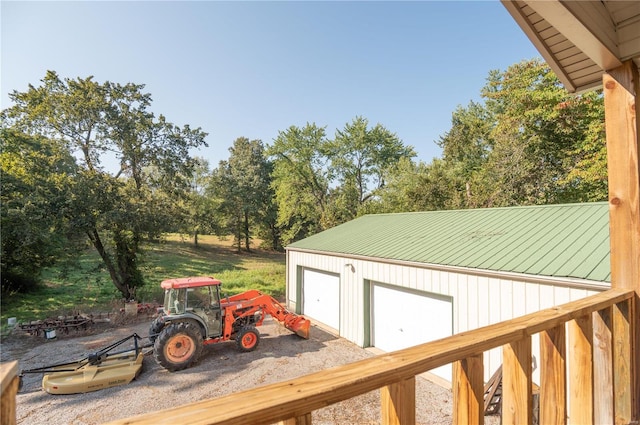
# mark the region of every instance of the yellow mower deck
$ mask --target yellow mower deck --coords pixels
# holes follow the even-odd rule
[[[144,357],[144,353],[140,352],[136,355],[135,351],[115,355],[104,360],[99,364],[91,364],[85,360],[77,363],[75,370],[69,371],[71,365],[61,366],[66,371],[54,372],[43,377],[42,386],[43,390],[51,394],[64,394],[85,393],[120,385],[127,384],[137,377],[141,370]]]
[[[43,373],[42,388],[45,392],[52,394],[67,394],[84,393],[112,387],[119,385],[127,384],[137,377],[141,371],[144,357],[143,349],[151,346],[150,344],[144,345],[138,344],[142,338],[135,333],[106,347],[79,360],[24,370],[20,374],[20,388],[24,374]],[[122,349],[126,343],[134,346]],[[113,352],[117,348],[122,351]]]

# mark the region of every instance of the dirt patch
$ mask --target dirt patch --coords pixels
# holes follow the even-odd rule
[[[66,395],[51,395],[40,390],[42,375],[25,375],[21,392],[17,395],[17,424],[96,424],[182,405],[186,403],[213,398],[255,387],[290,379],[335,366],[349,363],[373,356],[370,352],[312,325],[310,340],[298,338],[269,317],[260,328],[261,336],[260,346],[251,353],[239,353],[233,341],[206,346],[198,363],[182,372],[170,373],[157,364],[151,354],[145,357],[142,373],[131,384],[84,394]],[[145,321],[112,327],[94,328],[85,335],[63,336],[52,340],[15,334],[2,340],[2,361],[19,360],[19,369],[29,369],[80,358],[102,347],[134,333],[146,337],[150,322]],[[380,405],[379,390],[312,412],[313,424],[372,424],[380,422]],[[452,396],[450,391],[419,377],[417,381],[417,423],[422,424],[450,424],[452,420]]]

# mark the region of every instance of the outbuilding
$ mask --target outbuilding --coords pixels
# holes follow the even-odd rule
[[[394,351],[510,319],[610,289],[609,211],[607,202],[572,204],[366,215],[294,243],[287,247],[287,302],[292,309],[312,319],[314,323],[362,347],[374,347],[383,351]],[[485,355],[485,382],[501,364],[501,350],[493,350]],[[446,382],[451,382],[451,368],[447,366],[431,371]],[[537,342],[534,338],[534,362],[537,358]],[[538,374],[534,363],[534,381]]]

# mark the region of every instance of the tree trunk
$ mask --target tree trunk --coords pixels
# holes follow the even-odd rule
[[[271,233],[272,237],[272,248],[277,251],[281,250],[280,235],[279,230],[275,224],[270,224]]]
[[[122,294],[125,299],[130,299],[132,294],[130,293],[128,285],[120,279],[120,277],[110,257],[107,252],[96,229],[93,229],[87,232],[87,234],[90,240],[102,259],[108,271],[114,285]]]
[[[126,287],[128,296],[127,300],[136,298],[136,288],[141,285],[142,277],[137,267],[137,252],[139,243],[139,239],[135,233],[131,238],[126,237],[126,232],[114,230],[114,242],[115,242],[118,272],[122,286]]]
[[[245,211],[244,214],[244,226],[245,246],[247,252],[251,252],[250,247],[249,225],[249,215],[247,211]]]
[[[237,215],[235,218],[235,239],[236,249],[239,254],[241,250],[242,240],[242,233],[240,219]]]

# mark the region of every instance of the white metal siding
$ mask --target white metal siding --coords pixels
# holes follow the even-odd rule
[[[287,291],[289,305],[296,306],[299,267],[325,271],[340,276],[340,336],[360,346],[365,346],[365,282],[373,281],[391,283],[400,287],[439,294],[453,298],[453,334],[478,328],[485,325],[507,320],[529,313],[582,298],[600,292],[607,288],[594,283],[593,289],[580,289],[551,284],[530,283],[502,278],[474,275],[472,269],[465,273],[385,263],[375,261],[295,251],[288,251],[287,272]],[[485,355],[485,380],[488,380],[501,363],[501,349],[495,349]],[[535,338],[533,356],[539,361],[539,350]],[[534,381],[538,382],[538,370],[534,370]]]

